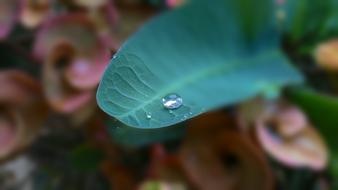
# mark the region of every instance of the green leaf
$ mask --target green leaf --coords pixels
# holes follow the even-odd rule
[[[260,0],[261,4],[253,9],[244,9],[239,5],[252,0],[216,0],[212,2],[196,0],[191,3],[174,11],[165,13],[149,22],[125,43],[112,60],[105,73],[99,86],[97,96],[98,104],[105,112],[121,121],[127,125],[138,128],[157,128],[173,125],[213,109],[240,102],[274,87],[279,87],[291,83],[298,83],[302,81],[302,77],[289,64],[287,59],[280,50],[280,37],[275,27],[273,1],[267,0]],[[161,101],[163,97],[174,92],[183,98],[183,106],[171,112],[164,108]],[[147,118],[148,113],[152,115],[151,119]],[[251,14],[243,13],[249,10]]]
[[[293,40],[298,40],[303,39],[307,37],[314,38],[313,34],[314,35],[318,35],[321,31],[325,25],[330,15],[332,6],[332,0],[299,0],[295,1],[286,1],[286,14],[287,12],[286,28],[287,32],[289,32]]]
[[[139,189],[142,190],[160,190],[164,188],[161,186],[161,182],[159,181],[148,181]]]
[[[331,169],[335,178],[334,183],[334,189],[338,189],[338,154],[337,150],[338,142],[337,134],[338,130],[338,98],[321,94],[313,91],[309,89],[299,88],[293,88],[287,91],[288,96],[291,101],[299,106],[307,115],[311,121],[324,137],[330,148],[331,154]]]
[[[308,53],[312,52],[319,42],[325,41],[329,39],[334,38],[338,35],[338,26],[337,22],[338,18],[338,0],[298,0],[296,1],[287,1],[283,8],[285,9],[286,13],[286,21],[284,25],[284,31],[286,32],[289,39],[294,45],[299,46]]]
[[[116,121],[111,121],[111,119],[108,123],[109,127],[109,132],[114,142],[127,147],[133,148],[137,148],[149,145],[155,143],[161,143],[182,138],[185,134],[186,128],[184,125],[180,125],[158,129],[141,129],[133,128],[126,126],[120,122]]]
[[[70,159],[72,163],[75,167],[76,168],[82,171],[93,171],[97,169],[99,164],[102,160],[104,157],[104,156],[103,152],[90,146],[86,144],[82,144],[74,149],[70,154]]]
[[[330,0],[332,1],[331,10],[329,17],[325,24],[324,28],[322,32],[323,33],[329,37],[333,37],[337,36],[338,32],[338,22],[337,24],[338,16],[338,1],[336,0]]]
[[[314,125],[318,128],[322,135],[324,135],[325,139],[332,148],[337,147],[338,145],[338,140],[336,132],[338,132],[338,98],[333,97],[321,94],[308,89],[300,88],[295,89],[288,90],[288,95],[289,99],[300,107],[307,115]]]

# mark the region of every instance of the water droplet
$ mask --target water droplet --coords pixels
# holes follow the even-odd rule
[[[169,110],[169,113],[171,114],[175,113],[171,110]]]
[[[164,107],[171,110],[180,108],[183,104],[183,100],[179,95],[175,94],[168,94],[168,95],[163,98],[162,97],[162,102]]]
[[[114,54],[113,59],[116,59],[117,55],[115,55]]]
[[[191,115],[194,113],[190,112],[188,113]]]
[[[147,119],[151,119],[152,117],[151,113],[147,113],[146,116]]]

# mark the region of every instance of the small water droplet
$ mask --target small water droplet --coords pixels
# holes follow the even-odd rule
[[[147,119],[151,119],[152,117],[151,113],[147,113],[146,116]]]
[[[164,107],[170,110],[176,109],[180,108],[183,104],[183,100],[179,95],[172,93],[174,94],[169,94],[166,96],[162,98],[162,102]]]
[[[171,114],[175,113],[171,110],[169,110],[169,113]]]
[[[116,59],[117,55],[115,55],[114,54],[113,59]]]
[[[190,112],[188,113],[191,115],[194,113]]]

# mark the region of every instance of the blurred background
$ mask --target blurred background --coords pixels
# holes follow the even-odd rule
[[[108,63],[123,42],[146,21],[157,14],[180,6],[184,0],[0,0],[0,190],[134,190],[186,190],[190,189],[209,190],[273,190],[322,190],[333,189],[334,178],[327,166],[330,158],[325,138],[312,126],[305,113],[291,103],[283,100],[266,101],[259,98],[200,116],[180,125],[159,130],[144,130],[121,127],[119,123],[102,112],[97,106],[95,95],[98,84]],[[312,83],[323,88],[330,93],[332,85],[325,82],[326,77],[337,77],[332,72],[323,74],[322,70],[301,64],[297,66],[308,75],[313,76]],[[327,54],[325,45],[321,59],[325,59]],[[307,60],[302,57],[294,56],[294,59]],[[289,54],[293,55],[293,49],[288,49]],[[278,12],[279,16],[283,17],[283,13]]]

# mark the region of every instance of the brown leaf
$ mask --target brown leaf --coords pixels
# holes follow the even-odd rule
[[[328,150],[322,138],[316,130],[311,125],[304,114],[296,107],[283,102],[274,102],[276,103],[271,103],[274,108],[257,118],[256,125],[256,131],[259,142],[267,153],[280,162],[290,167],[308,167],[315,170],[321,170],[326,167],[328,160]]]
[[[38,35],[34,48],[34,53],[43,63],[43,76],[44,88],[48,102],[54,110],[64,113],[74,113],[80,111],[88,113],[91,111],[85,111],[82,109],[89,109],[93,110],[96,106],[88,106],[95,102],[95,89],[98,84],[106,66],[109,62],[110,56],[107,49],[94,25],[89,18],[82,14],[75,14],[56,17],[44,24]]]
[[[29,76],[19,71],[7,71],[0,71],[0,86],[4,87],[0,94],[0,128],[1,134],[0,139],[1,143],[0,152],[0,160],[3,160],[16,153],[30,144],[38,134],[38,132],[44,121],[48,112],[39,84]]]
[[[188,178],[197,189],[212,189],[216,190],[233,189],[250,190],[255,189],[259,190],[272,189],[273,183],[269,166],[263,154],[258,147],[255,146],[248,136],[235,129],[230,127],[234,123],[229,121],[229,117],[224,113],[219,112],[217,113],[210,113],[197,119],[193,119],[189,127],[189,136],[185,141],[180,150],[180,157],[184,170],[187,174]],[[198,130],[198,132],[193,132],[194,130]],[[196,127],[199,129],[193,129]]]

